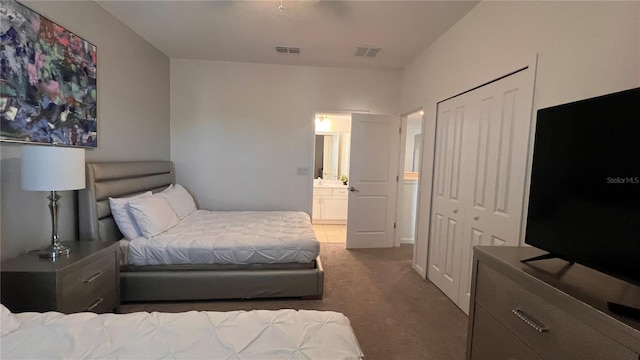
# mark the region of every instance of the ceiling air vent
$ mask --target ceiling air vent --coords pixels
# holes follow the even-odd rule
[[[356,52],[355,50],[354,56],[359,57],[376,57],[376,56],[381,49],[381,48],[377,47],[363,46],[359,46],[361,47],[357,47]]]
[[[276,46],[275,48],[278,53],[291,54],[300,54],[301,51],[299,47],[290,47],[280,46]]]

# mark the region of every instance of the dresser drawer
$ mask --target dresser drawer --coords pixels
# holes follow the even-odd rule
[[[506,360],[510,359],[527,360],[543,360],[503,326],[499,323],[483,308],[480,305],[476,304],[474,315],[474,327],[472,343],[473,350],[471,360],[480,360],[484,359],[497,360]]]
[[[523,343],[545,359],[569,360],[573,359],[580,360],[598,359],[607,360],[638,360],[638,355],[604,335],[592,329],[550,303],[526,290],[517,283],[483,264],[479,263],[477,275],[476,302],[508,330],[520,339]]]
[[[117,274],[115,254],[110,253],[109,254],[89,262],[85,265],[78,264],[72,273],[64,277],[61,282],[62,292],[62,300],[59,306],[66,312],[91,311],[98,312],[111,311],[117,304]]]
[[[332,195],[332,188],[326,187],[314,187],[313,191],[313,195],[315,196],[328,195]]]
[[[334,188],[333,191],[333,195],[336,196],[347,196],[348,194],[348,189],[344,188]]]

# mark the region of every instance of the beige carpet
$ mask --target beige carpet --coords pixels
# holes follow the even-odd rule
[[[126,304],[121,307],[121,312],[150,311],[177,312],[192,310],[210,310],[215,311],[292,308],[297,309],[330,310],[344,313],[350,320],[367,360],[388,359],[409,360],[416,359],[451,360],[464,359],[466,342],[467,316],[461,311],[432,284],[422,278],[411,268],[412,246],[405,245],[399,248],[383,249],[346,250],[343,244],[322,243],[321,255],[325,269],[325,292],[323,300],[261,300]]]

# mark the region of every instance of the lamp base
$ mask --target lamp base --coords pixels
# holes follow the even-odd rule
[[[42,249],[33,252],[38,254],[40,258],[48,258],[55,259],[61,256],[67,255],[71,252],[70,248],[59,243],[57,243],[48,246]]]

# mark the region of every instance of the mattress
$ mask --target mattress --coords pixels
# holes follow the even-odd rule
[[[143,238],[132,239],[129,245],[129,264],[138,266],[151,265],[200,264],[264,264],[287,263],[311,263],[319,254],[320,246],[315,236],[308,214],[302,212],[284,211],[220,211],[196,210],[171,229],[149,239]]]
[[[86,358],[105,359],[109,358],[130,359],[168,358],[223,359],[361,359],[363,355],[348,319],[341,313],[324,311],[286,310],[271,311],[263,310],[252,311],[164,313],[103,314],[83,313],[67,315],[51,312],[13,314],[21,322],[19,329],[1,338],[1,359],[77,359]]]

